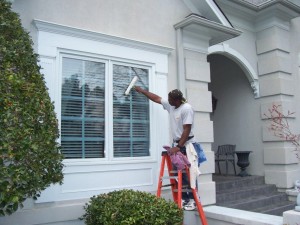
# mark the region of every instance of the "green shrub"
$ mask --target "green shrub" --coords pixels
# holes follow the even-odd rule
[[[61,182],[63,178],[62,169],[63,168],[62,159],[57,141],[59,134],[57,121],[53,106],[46,88],[44,79],[40,72],[40,67],[37,65],[38,59],[32,48],[32,42],[28,34],[23,29],[18,15],[11,11],[11,4],[4,0],[0,0],[0,131],[0,215],[10,214],[14,212],[21,206],[23,201],[27,198],[37,198],[42,190],[46,188],[52,183]]]
[[[139,191],[127,190],[121,190],[119,191],[114,191],[107,194],[102,194],[91,198],[90,202],[85,205],[85,213],[81,219],[84,219],[86,225],[181,225],[183,221],[183,212],[174,202],[168,201],[162,198],[159,198],[149,193]]]

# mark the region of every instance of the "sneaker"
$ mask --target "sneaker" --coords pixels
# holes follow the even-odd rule
[[[182,207],[183,207],[188,204],[188,200],[183,200],[182,198]]]
[[[191,211],[196,209],[196,204],[194,200],[195,199],[190,199],[190,200],[187,204],[183,206],[183,209],[187,211]]]

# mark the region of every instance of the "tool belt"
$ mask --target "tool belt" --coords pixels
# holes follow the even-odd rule
[[[193,138],[195,136],[189,136],[187,140],[187,141]],[[179,143],[180,139],[178,140],[174,140],[175,143]]]

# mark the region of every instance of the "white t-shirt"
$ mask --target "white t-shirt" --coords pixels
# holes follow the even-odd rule
[[[194,112],[193,108],[190,104],[186,103],[181,104],[177,109],[173,106],[171,106],[167,100],[163,99],[162,98],[161,103],[164,109],[168,111],[170,115],[170,119],[172,131],[173,140],[178,140],[180,139],[183,132],[183,125],[188,124],[192,124],[191,131],[189,135],[190,136],[194,136],[193,130]],[[190,140],[188,141],[193,141],[193,138]]]

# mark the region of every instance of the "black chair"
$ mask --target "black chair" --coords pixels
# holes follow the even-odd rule
[[[233,164],[234,172],[236,176],[235,159],[235,151],[236,145],[226,144],[227,145],[222,145],[218,146],[218,149],[216,154],[215,155],[215,161],[218,165],[219,174],[221,174],[220,166],[220,162],[225,162],[226,164],[226,175],[228,175],[228,164],[229,162]]]

